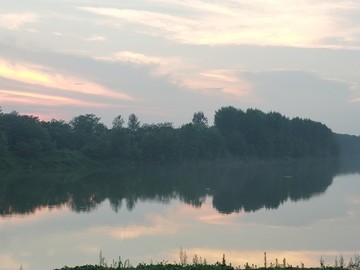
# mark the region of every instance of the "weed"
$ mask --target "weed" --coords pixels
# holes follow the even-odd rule
[[[99,260],[99,266],[103,268],[116,269],[122,269],[131,268],[131,267],[130,263],[128,259],[123,262],[122,261],[120,255],[118,260],[119,261],[117,261],[113,259],[111,265],[110,263],[109,267],[104,256],[103,255],[101,250],[100,249]]]
[[[355,270],[360,270],[360,256],[359,254],[355,254],[353,259],[352,256],[349,260],[348,267],[348,269]]]
[[[180,265],[185,266],[187,265],[187,258],[188,258],[185,250],[184,252],[181,246],[180,248],[179,256],[180,258]]]

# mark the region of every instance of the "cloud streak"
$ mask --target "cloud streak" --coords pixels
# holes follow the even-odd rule
[[[20,30],[20,28],[26,24],[31,23],[38,22],[38,17],[35,13],[29,12],[25,12],[21,13],[10,13],[0,14],[0,28],[4,28],[10,30]]]
[[[96,35],[92,36],[84,38],[85,41],[96,42],[102,42],[107,40],[107,38],[103,36],[99,35]]]
[[[94,107],[105,108],[109,106],[109,105],[92,102],[83,101],[78,99],[71,98],[52,95],[41,94],[12,90],[6,90],[0,89],[0,94],[1,100],[3,104],[21,104],[26,105],[49,106],[51,107],[67,105],[73,106],[88,107]]]
[[[40,85],[44,87],[59,89],[68,92],[74,92],[89,95],[95,95],[123,100],[134,100],[130,95],[112,90],[83,78],[67,75],[50,69],[43,66],[35,65],[27,63],[14,63],[0,58],[0,77],[17,81],[22,83]]]
[[[157,77],[162,76],[167,78],[169,82],[179,87],[199,91],[204,94],[223,94],[226,96],[247,98],[252,99],[252,93],[253,89],[251,83],[240,76],[238,71],[234,70],[205,70],[201,67],[190,63],[187,63],[179,57],[164,57],[154,56],[128,51],[120,51],[109,57],[104,57],[98,58],[98,60],[111,61],[117,61],[141,67],[142,66],[146,66],[151,68],[150,74]]]
[[[135,26],[138,31],[150,35],[161,36],[179,43],[202,45],[218,45],[243,44],[304,47],[328,47],[332,48],[343,47],[358,47],[360,24],[353,24],[349,28],[347,14],[356,10],[360,11],[360,4],[349,1],[332,1],[317,3],[306,1],[294,1],[285,5],[281,2],[272,0],[272,1],[257,0],[249,2],[241,1],[215,2],[211,4],[204,1],[174,1],[170,2],[161,0],[150,1],[160,3],[165,11],[164,12],[135,9],[122,9],[95,7],[79,7],[80,10],[114,19],[114,25],[123,24],[130,24]],[[169,12],[174,9],[178,12]]]

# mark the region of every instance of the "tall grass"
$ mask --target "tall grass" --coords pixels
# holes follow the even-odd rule
[[[118,260],[113,260],[109,265],[101,250],[99,256],[99,265],[88,265],[72,267],[68,267],[66,266],[60,269],[54,269],[57,270],[109,270],[113,269],[132,270],[238,270],[242,268],[239,266],[234,268],[231,264],[226,263],[225,255],[224,253],[221,261],[214,264],[208,264],[205,258],[203,258],[195,254],[192,260],[192,264],[188,264],[188,254],[180,247],[179,258],[179,262],[171,264],[166,261],[160,262],[162,263],[152,264],[140,263],[135,267],[131,265],[128,259],[123,262],[119,256]],[[350,258],[348,264],[342,255],[335,257],[334,265],[332,266],[326,263],[322,255],[320,259],[320,267],[305,268],[303,262],[301,265],[301,269],[316,270],[326,269],[331,270],[360,270],[360,254],[356,254]],[[264,267],[258,267],[253,264],[246,263],[243,269],[257,269],[261,270],[270,269],[299,269],[299,266],[294,267],[286,262],[286,258],[283,259],[282,263],[270,263],[270,267],[266,267],[265,261],[267,260],[265,256],[264,263]],[[23,269],[21,265],[20,269]]]

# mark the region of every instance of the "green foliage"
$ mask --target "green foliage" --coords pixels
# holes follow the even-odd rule
[[[339,144],[341,151],[341,155],[352,159],[360,159],[360,136],[349,135],[345,134],[335,134],[335,141]]]
[[[102,149],[103,145],[102,139],[105,137],[107,130],[106,126],[100,122],[100,118],[99,118],[92,114],[87,114],[85,115],[80,115],[73,118],[70,122],[71,127],[72,127],[71,131],[71,135],[74,149],[82,152],[91,156],[96,157],[96,151]]]
[[[208,120],[205,116],[203,112],[195,112],[193,116],[192,123],[195,125],[206,127],[208,126]]]
[[[133,159],[132,150],[135,150],[131,148],[132,134],[129,133],[127,129],[119,128],[113,128],[113,129],[109,131],[108,136],[109,136],[110,148],[110,155],[118,159]]]
[[[57,149],[61,150],[74,148],[72,142],[72,129],[71,125],[67,123],[63,120],[59,120],[53,119],[49,122],[43,122],[41,123],[43,127],[47,129],[49,133],[51,139],[54,143]]]
[[[115,117],[112,123],[113,127],[112,125],[112,128],[115,129],[123,128],[123,126],[125,122],[121,115],[117,115],[119,116]]]
[[[0,129],[0,157],[4,157],[7,156],[9,149],[7,138],[6,134],[2,131]]]
[[[130,265],[129,260],[122,262],[120,256],[118,261],[114,260],[109,266],[105,258],[100,250],[99,265],[87,265],[71,267],[66,266],[60,269],[54,269],[57,270],[109,270],[113,269],[140,270],[235,270],[231,265],[226,265],[225,259],[225,255],[223,255],[223,259],[221,264],[217,263],[212,265],[208,265],[205,259],[203,262],[202,258],[195,255],[193,259],[193,264],[188,264],[186,252],[181,249],[180,252],[180,264],[170,264],[166,262],[163,262],[155,264],[149,264],[141,263],[134,267]]]
[[[255,109],[249,109],[245,112],[241,110],[238,110],[233,107],[223,107],[215,113],[215,125],[225,138],[229,151],[233,154],[239,156],[262,157],[291,157],[295,158],[304,157],[332,157],[338,155],[338,145],[334,142],[333,132],[323,124],[306,119],[295,118],[291,120],[277,113],[271,112],[267,114]]]
[[[139,129],[140,125],[140,121],[139,121],[137,116],[133,113],[129,115],[128,122],[128,127],[130,131],[135,132]]]
[[[12,113],[0,115],[0,144],[2,149],[8,150],[16,156],[29,159],[37,157],[43,152],[49,151],[53,149],[53,143],[52,143],[47,129],[43,127],[37,117],[24,115],[20,115],[15,112]]]
[[[107,128],[104,124],[100,123],[100,118],[99,118],[92,114],[87,114],[85,115],[81,115],[73,118],[70,122],[71,129],[70,134],[70,140],[72,143],[72,149],[79,151],[84,154],[94,159],[99,159],[106,158],[108,153],[109,143],[107,133]]]
[[[6,113],[0,113],[0,158],[3,164],[10,164],[12,159],[20,158],[32,164],[38,160],[44,159],[44,156],[54,156],[53,153],[64,151],[74,151],[91,159],[98,162],[106,162],[136,164],[153,163],[177,163],[198,160],[212,160],[230,156],[243,157],[289,157],[293,158],[306,157],[333,157],[338,155],[338,146],[334,139],[333,133],[323,124],[306,119],[295,118],[291,120],[275,112],[265,113],[256,109],[249,109],[245,111],[231,107],[224,107],[215,112],[215,126],[208,126],[208,121],[203,112],[194,113],[192,121],[175,129],[171,123],[145,124],[141,126],[137,116],[133,113],[129,116],[128,127],[123,127],[124,121],[120,115],[114,118],[112,129],[108,129],[94,114],[88,114],[76,116],[68,123],[62,120],[40,121],[37,117],[20,114],[16,112]],[[341,145],[349,145],[348,140],[341,139]]]
[[[178,137],[171,123],[162,123],[164,124],[150,125],[143,125],[140,132],[141,132],[140,147],[142,155],[142,161],[147,162],[155,161],[158,163],[162,163],[170,161],[177,161],[179,158]]]
[[[145,270],[233,270],[235,269],[231,266],[224,266],[220,264],[208,265],[189,265],[185,266],[174,264],[164,264],[158,263],[160,264],[148,264],[150,265],[142,264],[137,265],[139,266],[133,267],[125,267],[127,268],[119,267],[109,267],[94,265],[88,265],[72,267],[64,267],[60,269],[54,269],[57,270],[99,270],[122,269]]]

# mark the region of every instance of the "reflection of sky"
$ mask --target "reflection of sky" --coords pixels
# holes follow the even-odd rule
[[[306,266],[319,266],[319,257],[323,255],[326,263],[333,264],[336,255],[343,254],[346,259],[358,252],[358,240],[360,236],[360,174],[335,177],[334,181],[325,194],[306,201],[284,203],[276,210],[261,210],[250,213],[241,213],[226,215],[219,214],[212,206],[211,198],[209,196],[201,208],[195,208],[173,200],[168,205],[152,202],[138,203],[133,211],[128,211],[123,206],[118,213],[112,210],[108,201],[92,212],[78,214],[65,207],[50,209],[38,209],[34,214],[22,216],[4,217],[0,218],[0,259],[2,263],[1,270],[18,269],[22,263],[24,269],[50,269],[58,267],[98,263],[100,249],[109,262],[121,256],[122,260],[128,259],[134,264],[141,262],[179,261],[179,251],[181,246],[187,253],[191,263],[194,253],[204,258],[210,263],[221,261],[224,252],[227,262],[242,266],[247,262],[263,266],[263,252],[267,251],[268,263],[274,262],[277,257],[280,263],[286,256],[287,262],[296,266],[304,262]]]

